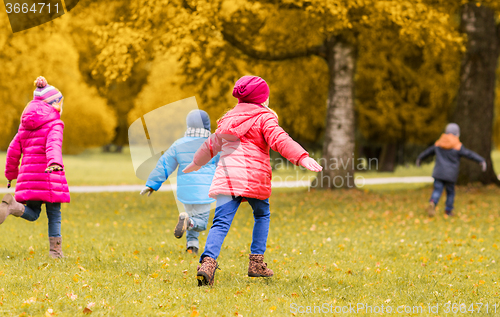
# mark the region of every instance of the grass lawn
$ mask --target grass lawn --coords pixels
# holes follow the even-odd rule
[[[177,211],[171,192],[156,193],[147,199],[134,193],[72,194],[72,203],[63,206],[63,250],[67,258],[53,261],[48,256],[47,226],[45,215],[34,224],[10,216],[1,227],[0,254],[0,316],[82,316],[87,305],[95,316],[291,316],[314,306],[322,306],[323,312],[358,305],[371,305],[373,309],[392,307],[393,311],[404,305],[416,315],[428,316],[429,305],[439,305],[435,316],[444,316],[449,302],[449,310],[462,303],[477,312],[480,302],[483,306],[478,315],[492,315],[495,303],[499,312],[499,218],[500,190],[494,187],[457,189],[456,207],[457,217],[449,218],[442,215],[442,201],[437,218],[426,218],[424,210],[431,188],[380,193],[357,190],[315,191],[308,193],[303,190],[275,190],[271,199],[272,218],[266,260],[276,276],[270,279],[248,278],[246,274],[253,219],[248,203],[240,207],[219,258],[221,270],[217,272],[215,287],[198,288],[195,279],[198,258],[184,252],[184,239],[178,240],[173,237]],[[357,315],[365,315],[368,308],[364,307]],[[204,233],[200,238],[203,246],[206,238]]]

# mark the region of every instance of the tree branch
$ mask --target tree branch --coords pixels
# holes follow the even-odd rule
[[[324,45],[319,45],[292,52],[288,52],[276,54],[269,52],[257,50],[252,47],[247,45],[240,41],[233,35],[222,29],[222,34],[224,39],[230,44],[241,51],[243,53],[251,58],[269,61],[280,61],[297,58],[310,56],[315,55],[326,59],[326,49]]]
[[[197,11],[197,8],[192,6],[188,3],[188,0],[183,0],[182,3],[182,7],[188,10],[192,13]]]
[[[307,9],[305,8],[312,6],[312,2],[308,1],[304,1],[301,5],[295,3],[272,0],[261,0],[257,2],[266,4],[270,4],[275,5],[275,6],[280,9],[301,10]]]

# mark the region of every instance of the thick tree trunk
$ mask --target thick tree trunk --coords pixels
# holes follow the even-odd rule
[[[354,45],[348,43],[338,38],[333,38],[326,43],[326,59],[328,64],[330,77],[329,89],[327,105],[327,112],[325,136],[323,146],[323,156],[320,163],[323,167],[323,171],[318,176],[315,187],[326,188],[354,188],[354,172],[356,163],[354,155],[355,145],[355,126],[354,103],[354,77],[356,58],[356,51]]]
[[[495,87],[495,73],[497,65],[499,50],[499,43],[494,12],[486,6],[477,6],[474,2],[461,6],[461,30],[468,35],[467,50],[463,57],[461,68],[460,86],[457,98],[457,105],[452,119],[461,127],[461,140],[465,146],[476,152],[486,159],[488,168],[486,173],[482,173],[478,164],[474,162],[463,160],[459,176],[458,183],[463,184],[480,181],[484,184],[495,183],[500,184],[493,169],[491,157],[492,143],[492,133],[494,113]]]
[[[380,160],[379,165],[379,170],[383,172],[393,172],[395,169],[397,161],[397,151],[398,149],[397,144],[393,143],[389,143],[391,144],[387,144],[383,145],[383,146],[379,160]]]

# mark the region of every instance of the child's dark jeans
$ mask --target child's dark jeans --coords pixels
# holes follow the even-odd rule
[[[47,216],[48,220],[48,233],[49,237],[61,237],[61,203],[45,203]],[[38,219],[42,209],[41,207],[44,202],[40,201],[28,201],[26,204],[24,213],[21,217],[29,221],[35,221]]]
[[[431,196],[430,201],[434,202],[437,205],[444,189],[446,189],[447,198],[446,199],[446,208],[445,206],[446,213],[451,213],[454,207],[455,188],[455,184],[454,182],[450,182],[438,179],[435,179],[434,184],[434,190]]]

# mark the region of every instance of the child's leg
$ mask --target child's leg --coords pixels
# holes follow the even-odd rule
[[[189,206],[192,207],[189,209],[188,214],[193,226],[189,227],[186,235],[187,241],[187,248],[191,247],[195,247],[199,250],[199,243],[198,239],[199,235],[199,232],[206,230],[208,222],[211,206],[210,204],[194,204]]]
[[[211,208],[211,204],[193,204],[190,213],[188,213],[190,218],[193,222],[193,227],[187,230],[190,230],[199,232],[204,231],[207,229],[208,221],[210,213]]]
[[[447,182],[446,183],[446,194],[447,192],[446,206],[445,210],[448,215],[450,215],[452,212],[454,208],[455,187],[455,183]]]
[[[438,203],[444,188],[444,182],[438,179],[435,179],[434,184],[434,189],[430,199],[430,202],[432,202],[437,205]]]
[[[264,254],[266,250],[267,239],[269,230],[270,220],[270,212],[269,201],[268,199],[262,200],[257,199],[247,198],[248,201],[252,207],[255,221],[253,231],[251,250],[251,254]]]
[[[49,237],[61,237],[61,204],[59,203],[46,203],[46,211],[48,219],[48,233]]]
[[[26,204],[24,212],[21,218],[25,219],[29,221],[35,221],[39,218],[41,211],[42,202],[40,201],[28,201]]]
[[[50,247],[49,251],[49,255],[53,258],[62,258],[63,256],[62,248],[61,225],[61,203],[46,203],[46,211],[48,219],[48,230]]]
[[[217,259],[224,240],[228,232],[235,214],[242,200],[242,197],[237,197],[233,198],[230,196],[224,196],[222,195],[217,198],[217,203],[212,227],[209,231],[204,251],[200,258],[200,264],[205,257],[209,257],[213,259]]]

